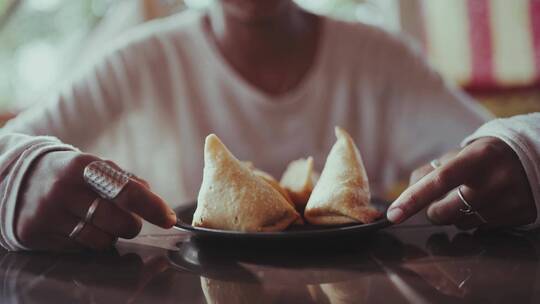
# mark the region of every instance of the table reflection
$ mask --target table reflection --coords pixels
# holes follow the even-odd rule
[[[151,293],[161,293],[164,298],[175,299],[180,293],[174,294],[177,289],[172,288],[180,278],[174,279],[174,272],[168,272],[169,262],[165,254],[149,255],[145,252],[120,254],[117,250],[101,254],[59,255],[36,253],[3,253],[0,259],[0,267],[2,283],[2,294],[0,298],[0,303],[121,303],[146,302],[150,303]]]
[[[537,303],[540,286],[537,280],[539,239],[535,236],[500,233],[460,233],[448,228],[421,227],[404,229],[390,229],[367,239],[358,239],[342,243],[289,246],[280,248],[266,248],[252,245],[242,247],[207,244],[191,240],[179,244],[178,252],[140,245],[119,245],[117,250],[101,254],[64,255],[36,253],[0,253],[1,303],[8,303],[267,303],[506,303],[512,301],[518,303]]]
[[[473,234],[467,233],[458,233],[451,237],[444,233],[435,233],[428,238],[426,244],[427,256],[422,258],[401,263],[399,267],[409,270],[420,277],[441,295],[446,297],[446,302],[451,302],[460,303],[464,302],[471,303],[535,303],[532,296],[539,287],[536,278],[538,266],[538,247],[536,237],[532,235],[516,235],[502,232],[498,233],[487,233],[477,232]]]

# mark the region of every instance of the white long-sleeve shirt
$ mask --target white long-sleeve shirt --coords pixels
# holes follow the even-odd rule
[[[462,142],[462,147],[481,137],[495,137],[500,139],[510,146],[518,156],[527,176],[536,206],[537,214],[535,223],[522,227],[526,229],[536,228],[540,226],[540,113],[531,113],[533,114],[521,115],[504,119],[497,119],[485,124]]]
[[[255,165],[279,178],[289,161],[310,155],[314,157],[317,168],[321,170],[334,139],[333,126],[338,125],[351,132],[363,156],[374,195],[380,194],[397,180],[407,177],[411,170],[448,150],[458,148],[461,140],[491,117],[463,94],[448,85],[428,66],[419,53],[400,38],[369,26],[324,19],[322,36],[314,64],[298,86],[285,94],[272,96],[251,85],[229,65],[203,30],[201,13],[188,13],[148,24],[131,33],[90,71],[74,81],[56,96],[22,114],[4,128],[4,134],[14,133],[53,136],[84,151],[114,160],[126,169],[148,180],[155,191],[174,207],[195,200],[202,178],[204,136],[215,132],[239,159],[252,161]],[[0,137],[0,156],[13,153],[15,143],[7,142],[9,134]],[[2,173],[2,187],[12,175],[24,175],[25,171],[19,168],[6,168]],[[17,195],[2,196],[3,206],[15,206]],[[1,229],[6,232],[11,223],[2,218]],[[20,161],[29,163],[33,160],[18,154]],[[19,249],[16,244],[9,249]]]

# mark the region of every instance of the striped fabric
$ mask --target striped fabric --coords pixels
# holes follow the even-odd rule
[[[455,80],[463,86],[469,89],[490,90],[504,88],[534,87],[540,85],[540,0],[439,0],[435,1],[423,0],[422,3],[426,49],[431,61],[445,76]]]

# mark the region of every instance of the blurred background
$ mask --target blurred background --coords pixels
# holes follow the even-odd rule
[[[312,11],[342,19],[372,24],[393,32],[402,32],[416,40],[422,47],[433,66],[449,80],[457,83],[498,116],[506,116],[540,110],[540,0],[326,0],[297,0],[298,4]],[[189,9],[204,9],[211,0],[0,0],[0,121],[7,119],[25,107],[40,101],[39,97],[47,94],[73,75],[95,56],[107,44],[127,30],[141,23]]]

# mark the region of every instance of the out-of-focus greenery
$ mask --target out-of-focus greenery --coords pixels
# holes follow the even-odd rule
[[[97,23],[104,12],[105,4],[110,0],[25,0],[8,22],[5,27],[0,29],[0,92],[0,110],[3,110],[14,103],[18,103],[23,106],[28,103],[44,90],[53,85],[56,77],[62,72],[60,65],[69,59],[69,52],[78,47],[91,28]],[[0,9],[6,4],[6,0],[0,0]]]

